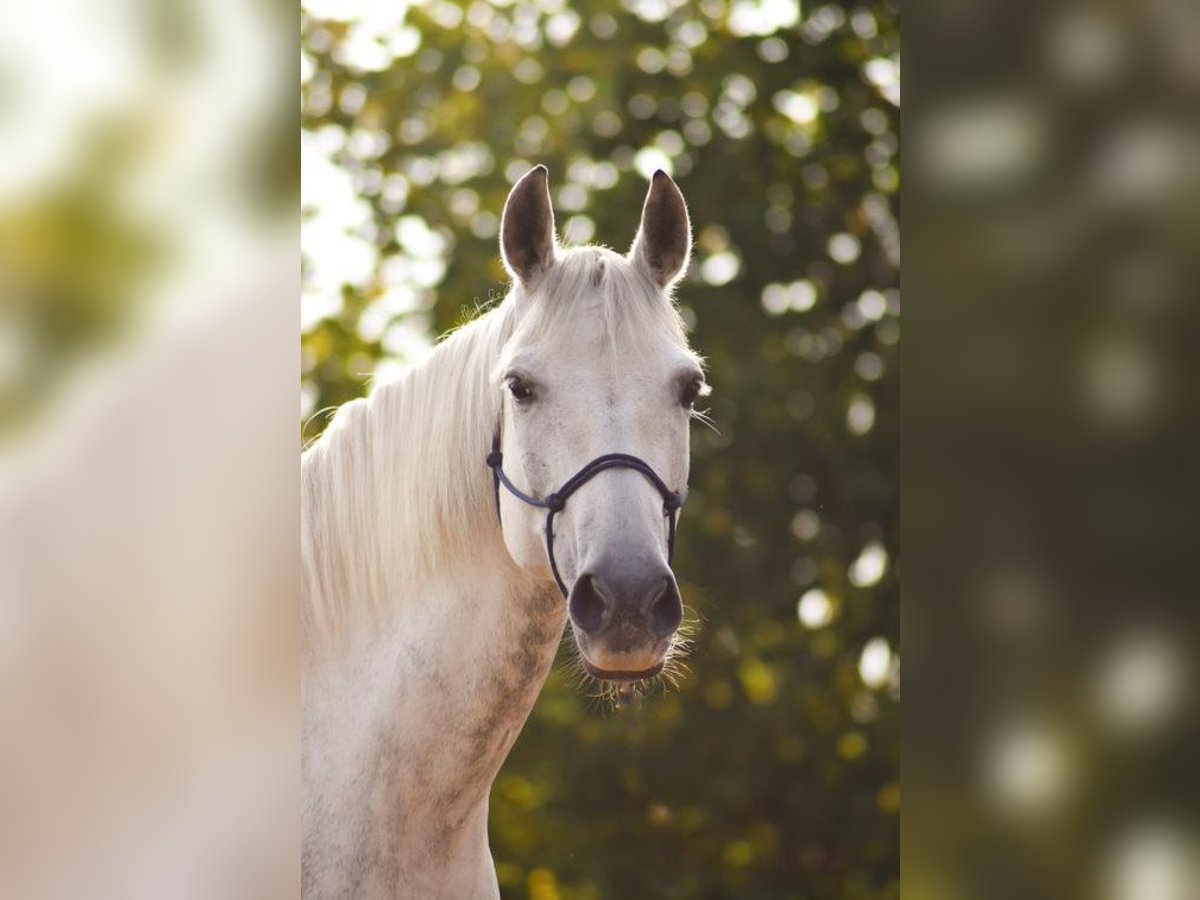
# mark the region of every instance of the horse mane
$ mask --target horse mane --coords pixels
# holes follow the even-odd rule
[[[478,511],[492,502],[484,461],[498,412],[498,395],[491,387],[490,370],[512,328],[512,299],[455,331],[438,344],[429,357],[394,380],[377,385],[367,396],[341,405],[324,434],[303,453],[301,463],[301,508],[302,624],[305,641],[342,637],[349,619],[363,616],[374,620],[432,569],[433,564],[454,565],[453,553],[468,554],[479,550]]]
[[[452,332],[426,358],[393,381],[377,385],[368,396],[340,406],[325,433],[302,454],[301,475],[302,641],[323,645],[345,636],[352,622],[379,622],[429,577],[477,559],[484,540],[501,541],[500,530],[482,527],[481,516],[494,516],[492,485],[484,461],[500,411],[498,383],[505,348],[517,329],[528,338],[542,336],[565,324],[584,305],[570,302],[535,302],[542,295],[567,301],[584,294],[598,299],[596,311],[611,342],[640,339],[664,328],[686,349],[685,333],[677,311],[655,286],[613,251],[597,247],[560,249],[558,260],[527,299],[511,291],[499,306]],[[518,323],[517,304],[527,305]]]

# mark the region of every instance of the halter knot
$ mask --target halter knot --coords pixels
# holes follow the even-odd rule
[[[501,465],[503,460],[502,453],[498,450],[493,450],[486,456],[486,464],[491,468],[495,468]]]
[[[551,493],[544,498],[543,503],[546,508],[555,513],[560,512],[565,506],[565,499],[561,497],[558,493]]]
[[[679,509],[683,505],[684,499],[680,492],[672,492],[664,497],[664,512],[669,513]]]

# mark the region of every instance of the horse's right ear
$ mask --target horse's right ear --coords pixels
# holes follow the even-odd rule
[[[513,187],[506,202],[501,221],[501,253],[506,269],[527,289],[531,288],[538,278],[554,262],[556,245],[553,214],[548,186],[548,169],[543,165],[538,165],[525,174]]]

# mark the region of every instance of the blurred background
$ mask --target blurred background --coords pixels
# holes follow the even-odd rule
[[[900,791],[898,780],[899,620],[897,562],[899,296],[898,173],[899,50],[895,3],[800,4],[791,0],[462,3],[440,0],[422,4],[305,0],[302,4],[302,430],[305,441],[320,435],[332,409],[421,357],[437,337],[507,290],[497,248],[498,218],[510,185],[534,163],[548,164],[561,240],[629,247],[650,176],[660,166],[673,175],[689,202],[696,242],[693,264],[677,295],[694,345],[709,360],[714,430],[694,425],[693,475],[675,565],[696,635],[688,675],[628,708],[609,710],[581,693],[564,667],[552,675],[492,794],[491,839],[504,897],[540,900],[631,897],[878,898],[897,897]]]
[[[297,462],[295,425],[298,165],[294,80],[296,12],[294,6],[237,0],[52,0],[5,6],[0,34],[0,896],[8,898],[293,898],[298,892],[296,585]]]
[[[906,6],[906,287],[903,466],[905,578],[904,835],[903,895],[918,898],[1172,900],[1200,897],[1200,793],[1196,659],[1200,622],[1195,570],[1198,530],[1200,270],[1200,6],[1191,0],[1027,4],[918,2]]]

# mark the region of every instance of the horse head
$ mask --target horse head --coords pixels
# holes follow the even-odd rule
[[[492,376],[501,397],[495,444],[488,460],[496,475],[497,503],[507,551],[522,568],[554,578],[565,597],[572,631],[587,673],[606,681],[629,683],[661,671],[682,621],[682,602],[670,564],[676,517],[685,495],[689,469],[689,426],[695,400],[707,392],[701,361],[690,349],[670,292],[687,267],[692,243],[685,201],[675,183],[661,170],[652,179],[632,247],[625,256],[600,247],[562,248],[556,239],[546,168],[538,166],[512,188],[501,221],[501,255],[513,280],[515,324]]]

